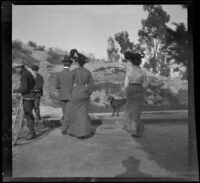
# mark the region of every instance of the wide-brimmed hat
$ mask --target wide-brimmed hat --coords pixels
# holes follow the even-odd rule
[[[72,63],[72,61],[70,57],[66,55],[65,55],[62,61],[64,63]]]
[[[12,68],[18,68],[24,66],[25,66],[25,60],[21,59],[16,59],[12,65]]]

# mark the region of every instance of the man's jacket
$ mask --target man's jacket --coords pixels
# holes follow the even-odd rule
[[[55,83],[55,88],[59,89],[59,93],[58,100],[69,100],[70,98],[70,94],[72,90],[73,84],[73,77],[72,72],[68,69],[70,68],[64,68],[59,74],[58,72]]]
[[[44,80],[42,76],[38,73],[36,75],[34,89],[35,93],[35,97],[38,97],[43,96],[43,90]]]
[[[34,78],[31,73],[24,68],[23,68],[21,72],[20,85],[21,86],[17,89],[13,91],[16,91],[14,92],[21,93],[21,95],[22,95],[24,99],[34,99],[34,90],[33,90],[35,83]]]

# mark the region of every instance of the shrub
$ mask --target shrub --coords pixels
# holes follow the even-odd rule
[[[47,61],[51,63],[58,64],[62,64],[62,61],[61,60],[64,55],[56,52],[51,49],[49,49],[48,54],[48,56]]]
[[[33,53],[29,50],[23,49],[21,51],[26,54],[31,55]]]
[[[15,61],[15,59],[21,59],[25,60],[27,66],[31,66],[33,64],[37,64],[40,62],[34,58],[30,55],[22,51],[17,50],[13,50],[12,53],[12,59],[14,63]]]
[[[18,50],[22,50],[22,42],[19,40],[14,40],[12,43],[12,49]]]
[[[32,41],[30,41],[29,40],[28,45],[35,48],[37,47],[37,44]]]
[[[45,51],[45,46],[39,46],[34,49],[35,50],[38,51],[36,50],[41,51]]]
[[[97,103],[101,102],[100,101],[100,98],[98,97],[96,97],[94,101]]]

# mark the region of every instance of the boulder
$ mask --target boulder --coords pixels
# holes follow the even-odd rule
[[[155,101],[157,102],[161,102],[165,99],[162,97],[161,97],[158,93],[155,97]]]
[[[149,95],[147,100],[155,101],[155,97],[152,95],[150,95],[150,97]]]
[[[150,100],[147,100],[147,104],[150,105],[154,105],[154,101]]]

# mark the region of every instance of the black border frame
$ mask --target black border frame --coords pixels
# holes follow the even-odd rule
[[[198,173],[198,169],[197,136],[197,127],[198,125],[195,121],[195,105],[196,105],[195,101],[198,93],[194,93],[194,70],[197,68],[194,68],[194,55],[195,47],[193,47],[194,42],[198,40],[193,40],[194,34],[194,4],[192,0],[184,0],[180,1],[166,0],[153,0],[149,1],[129,0],[124,1],[120,0],[114,0],[102,1],[98,0],[94,1],[88,0],[64,1],[58,0],[60,1],[4,1],[1,3],[2,13],[1,24],[2,30],[1,34],[2,58],[2,81],[3,85],[2,102],[2,113],[4,114],[2,120],[2,127],[3,157],[3,167],[2,174],[4,181],[9,181],[16,182],[20,181],[27,182],[50,181],[48,182],[63,181],[71,182],[78,181],[76,182],[89,181],[93,182],[100,181],[127,182],[136,181],[145,181],[149,182],[154,181],[156,182],[161,181],[196,181],[200,178],[194,176]],[[189,48],[189,63],[188,72],[189,78],[188,76],[189,108],[188,112],[189,116],[188,122],[189,121],[188,133],[189,137],[189,168],[191,175],[187,178],[168,178],[170,177],[162,178],[147,178],[143,177],[123,178],[88,178],[90,177],[80,178],[76,177],[72,178],[12,178],[12,132],[10,127],[12,126],[11,111],[12,106],[11,95],[11,77],[12,51],[12,4],[17,5],[114,5],[151,4],[184,4],[188,6],[188,14]],[[197,115],[197,109],[196,112]]]

